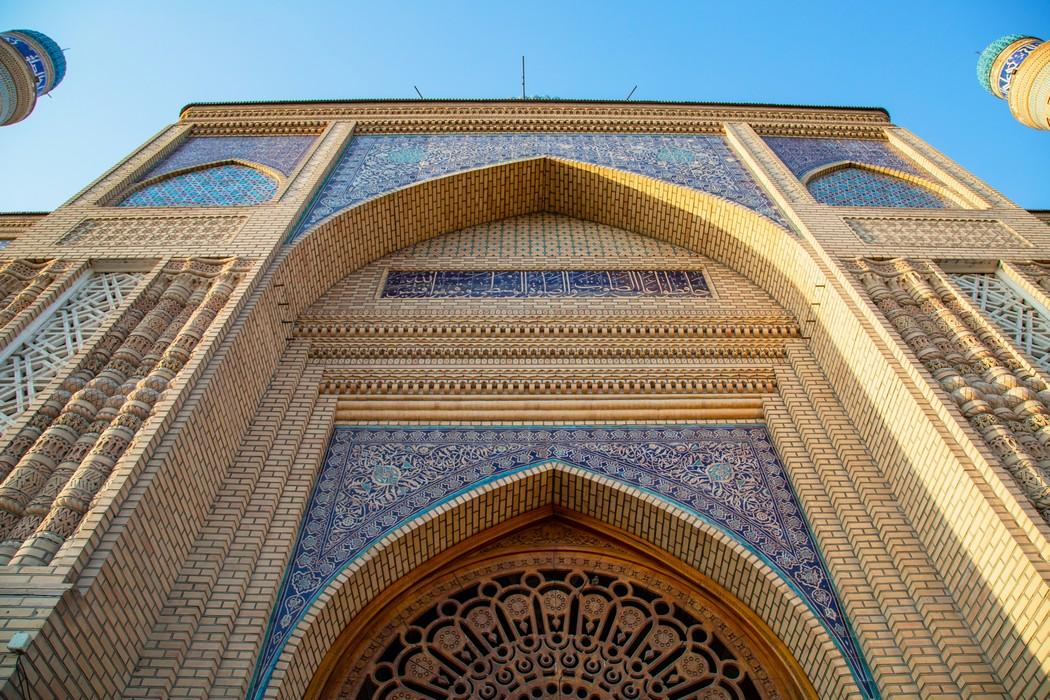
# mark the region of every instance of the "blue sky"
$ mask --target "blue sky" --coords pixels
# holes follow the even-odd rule
[[[413,84],[427,97],[513,97],[520,94],[520,55],[527,55],[528,94],[568,98],[621,99],[637,84],[636,99],[883,106],[897,124],[910,129],[1024,207],[1050,209],[1050,135],[1017,124],[1006,105],[981,91],[974,76],[977,54],[988,42],[1005,33],[1026,33],[1050,39],[1050,2],[1043,0],[992,1],[750,2],[409,2],[207,1],[152,2],[0,0],[0,27],[43,30],[67,49],[68,77],[24,122],[0,129],[0,211],[52,210],[176,118],[188,102],[415,96]]]

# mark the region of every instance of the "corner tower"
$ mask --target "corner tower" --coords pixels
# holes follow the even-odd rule
[[[61,82],[65,74],[66,66],[63,52],[52,39],[39,32],[22,29],[0,33],[0,127],[21,121],[33,111],[37,98],[48,93]]]
[[[1022,123],[1035,129],[1050,130],[1050,45],[1035,37],[1015,34],[1000,37],[987,46],[980,55],[977,66],[977,78],[984,89],[996,97],[1007,101],[1015,118]]]

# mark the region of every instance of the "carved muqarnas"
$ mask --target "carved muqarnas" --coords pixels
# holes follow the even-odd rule
[[[930,373],[951,396],[965,417],[998,457],[1045,519],[1050,520],[1050,388],[1036,370],[987,322],[976,313],[932,264],[898,259],[884,264],[860,258],[853,265],[869,295]]]
[[[183,366],[244,273],[247,265],[238,259],[212,260],[174,260],[131,304],[0,454],[0,562],[40,565],[49,563],[64,541],[74,533],[113,468],[151,412],[160,395]]]

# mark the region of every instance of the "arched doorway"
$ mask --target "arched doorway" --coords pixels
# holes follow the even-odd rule
[[[469,698],[520,700],[559,698],[586,700],[701,698],[708,700],[817,697],[796,661],[761,620],[728,592],[698,572],[621,541],[621,536],[598,524],[574,522],[544,512],[526,515],[496,537],[481,535],[456,548],[456,553],[372,604],[353,620],[330,650],[312,684],[307,697],[406,700]]]

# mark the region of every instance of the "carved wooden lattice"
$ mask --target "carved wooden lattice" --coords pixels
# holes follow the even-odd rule
[[[995,273],[951,274],[952,280],[971,297],[979,308],[987,313],[1000,328],[1015,341],[1020,349],[1034,359],[1041,368],[1050,372],[1050,320],[1045,317],[1031,304],[1011,288]]]
[[[30,337],[9,352],[0,353],[0,431],[0,435],[26,410],[35,397],[54,377],[62,366],[80,350],[86,340],[121,303],[141,278],[141,274],[114,272],[92,274],[82,286],[56,309]]]
[[[389,627],[382,647],[373,646],[374,655],[345,683],[339,696],[356,700],[379,698],[403,700],[457,698],[520,700],[539,698],[618,699],[678,699],[719,700],[781,697],[738,637],[705,609],[687,609],[656,581],[643,583],[621,566],[609,567],[590,560],[580,567],[533,560],[531,567],[495,566],[465,585],[461,577],[441,598],[431,602],[405,626]]]

